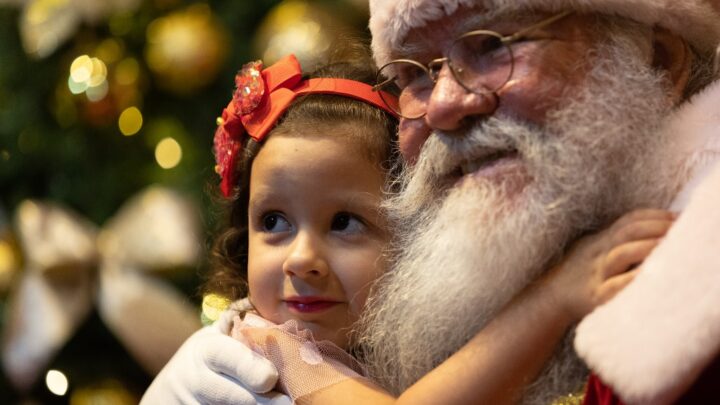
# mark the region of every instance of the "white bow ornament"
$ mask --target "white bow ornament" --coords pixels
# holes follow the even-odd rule
[[[20,390],[29,389],[54,356],[71,337],[90,312],[96,301],[100,317],[144,369],[153,376],[159,371],[185,339],[201,326],[197,309],[172,286],[146,273],[158,273],[166,269],[194,266],[202,250],[198,241],[197,213],[176,193],[160,187],[152,187],[131,199],[99,232],[94,225],[67,209],[51,203],[28,201],[21,203],[15,215],[15,226],[25,258],[20,283],[10,295],[9,318],[3,331],[2,364],[10,381]]]

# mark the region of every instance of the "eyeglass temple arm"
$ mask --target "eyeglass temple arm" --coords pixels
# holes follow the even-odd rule
[[[516,41],[520,39],[530,32],[542,28],[551,24],[561,19],[566,17],[575,12],[571,10],[568,10],[547,19],[539,22],[531,26],[521,30],[508,37],[503,38],[503,42],[512,42]]]
[[[382,82],[375,84],[372,88],[373,91],[380,91],[381,87],[393,81],[394,80],[394,76],[393,78],[389,78],[385,80]]]
[[[440,63],[444,63],[449,58],[439,58],[432,61],[426,66],[425,66],[414,60],[410,59],[397,59],[390,62],[381,67],[380,71],[390,64],[398,62],[404,62],[412,64],[424,70],[432,77],[431,73],[429,68],[434,64]],[[397,77],[393,76],[394,77],[387,78],[383,81],[374,85],[372,88],[373,91],[377,91],[383,86],[393,81]]]

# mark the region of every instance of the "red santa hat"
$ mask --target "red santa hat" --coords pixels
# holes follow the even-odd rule
[[[627,17],[650,26],[662,26],[680,35],[700,52],[712,52],[720,43],[720,0],[714,0],[370,0],[370,21],[369,25],[372,35],[372,45],[377,64],[381,65],[390,60],[390,51],[404,40],[409,30],[423,26],[428,22],[436,20],[453,13],[460,7],[478,7],[489,10],[511,9],[516,10],[528,9],[554,12],[571,9],[581,12],[593,12]]]

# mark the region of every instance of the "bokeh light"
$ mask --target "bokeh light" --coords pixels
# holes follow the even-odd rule
[[[86,91],[86,95],[89,101],[94,102],[101,100],[108,94],[109,88],[108,82],[105,80],[98,85],[93,87],[88,88]]]
[[[129,107],[123,111],[120,115],[118,122],[118,126],[122,134],[126,136],[130,136],[134,135],[140,131],[142,127],[143,123],[143,117],[141,111],[136,107]]]
[[[219,319],[220,314],[228,308],[230,304],[230,300],[228,298],[215,294],[208,294],[203,297],[202,306],[202,317],[208,321],[213,322]]]
[[[182,149],[179,143],[173,137],[166,137],[157,144],[155,151],[155,157],[159,166],[165,169],[170,169],[176,167],[180,162],[182,158]]]
[[[100,84],[104,82],[107,76],[107,68],[104,62],[97,58],[92,58],[92,70],[89,78],[88,79],[88,86],[91,87],[99,86]]]
[[[100,101],[107,95],[109,87],[107,80],[108,69],[105,63],[98,58],[85,55],[81,55],[74,60],[70,67],[70,74],[68,80],[68,87],[70,92],[77,95],[85,92],[89,101],[94,102]]]
[[[70,69],[70,75],[73,81],[77,83],[82,83],[87,81],[90,77],[92,73],[93,67],[93,63],[91,59],[88,55],[83,55],[76,58],[72,63]]]
[[[49,391],[58,396],[64,396],[67,392],[69,384],[67,377],[61,372],[57,370],[49,370],[46,375],[45,382],[46,380],[46,385]]]
[[[118,63],[115,69],[115,79],[119,85],[130,85],[135,83],[138,79],[140,71],[140,67],[138,61],[134,58],[130,57],[124,59]]]
[[[124,47],[122,42],[118,39],[112,38],[108,38],[101,42],[98,46],[95,52],[98,58],[102,60],[107,64],[112,64],[118,61],[122,56],[124,51]]]
[[[77,82],[74,80],[72,75],[70,75],[68,79],[68,87],[72,94],[81,94],[86,91],[88,87],[86,82],[85,81],[81,82]]]
[[[10,242],[5,240],[0,240],[0,291],[5,291],[18,267],[19,263],[14,249]]]

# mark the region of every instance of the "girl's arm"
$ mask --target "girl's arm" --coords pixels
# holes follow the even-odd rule
[[[365,383],[360,380],[349,379],[317,392],[305,400],[299,400],[300,404],[339,404],[343,403],[362,404],[436,404],[440,402],[451,404],[474,403],[490,403],[494,404],[514,402],[520,392],[542,369],[572,321],[544,292],[544,283],[537,283],[526,290],[508,305],[504,310],[461,349],[417,382],[396,399],[376,386]]]
[[[305,404],[428,404],[446,403],[451,404],[474,403],[510,403],[516,400],[522,388],[529,384],[542,369],[572,321],[571,317],[559,309],[557,304],[549,298],[543,281],[529,287],[514,300],[492,321],[456,353],[409,388],[397,399],[377,387],[359,380],[349,379],[317,392],[305,400],[301,399],[298,403]]]
[[[436,404],[440,398],[445,403],[511,403],[518,400],[523,388],[532,382],[545,365],[570,325],[583,317],[595,307],[609,299],[632,280],[637,270],[627,271],[643,261],[671,225],[674,215],[665,211],[653,210],[634,211],[623,217],[604,232],[584,238],[576,243],[561,262],[510,302],[508,306],[461,349],[417,382],[396,399],[369,383],[353,379],[349,379],[321,390],[301,400],[300,403],[324,404],[352,403],[385,404],[399,403],[418,404]]]

